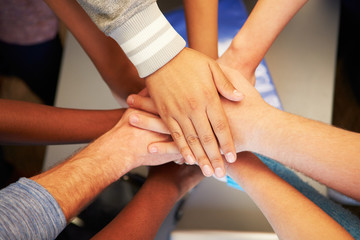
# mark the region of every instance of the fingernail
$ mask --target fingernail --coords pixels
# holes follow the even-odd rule
[[[195,160],[194,159],[191,155],[188,155],[185,157],[187,162],[188,163],[192,165],[195,164]]]
[[[219,167],[215,169],[215,175],[220,178],[224,176],[224,172],[222,168]]]
[[[136,115],[131,115],[129,118],[129,122],[133,124],[137,124],[139,121],[139,117]]]
[[[152,153],[157,153],[158,151],[157,147],[153,146],[151,148],[150,146],[149,152]]]
[[[232,152],[228,152],[225,156],[226,160],[230,163],[236,162],[235,161],[236,159],[234,154]]]
[[[129,96],[127,100],[128,105],[133,105],[134,101],[134,98],[130,96]]]
[[[179,165],[183,164],[182,163],[182,161],[180,160],[176,160],[173,162]]]
[[[238,97],[244,97],[244,95],[242,93],[235,89],[233,92],[235,96],[236,95]]]
[[[212,176],[213,173],[211,167],[207,165],[204,165],[203,168],[203,172],[206,177],[208,177]]]

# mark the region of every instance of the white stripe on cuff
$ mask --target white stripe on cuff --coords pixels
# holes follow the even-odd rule
[[[145,48],[134,55],[129,57],[130,60],[135,66],[140,64],[144,62],[154,55],[170,42],[179,34],[171,27],[159,37]]]
[[[169,24],[166,18],[162,15],[160,15],[157,19],[133,37],[122,44],[120,45],[123,50],[126,54],[130,52],[140,46],[140,45],[144,43],[153,36],[160,30],[165,26]]]

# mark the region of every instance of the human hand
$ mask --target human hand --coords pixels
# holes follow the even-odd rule
[[[223,107],[226,113],[233,136],[236,148],[236,151],[244,151],[248,149],[250,144],[256,144],[256,142],[252,141],[251,133],[257,129],[260,123],[260,119],[264,119],[264,116],[270,116],[269,110],[270,106],[262,98],[258,91],[250,84],[248,80],[243,77],[240,72],[228,67],[220,65],[224,73],[236,88],[243,90],[245,97],[241,102],[235,102],[222,98],[221,101]],[[153,115],[150,117],[144,115],[141,113],[136,115],[137,122],[131,122],[131,124],[140,128],[148,129],[165,134],[169,134],[169,131],[165,124],[158,120],[160,119]],[[157,109],[153,100],[149,97],[136,95],[130,95],[128,99],[132,106],[139,109],[156,114],[157,113]],[[179,151],[176,145],[172,142],[168,142],[164,143],[154,143],[149,146],[149,150],[153,153],[157,153],[161,154],[168,153],[174,153]]]
[[[115,174],[128,171],[136,167],[144,165],[160,165],[171,161],[175,161],[181,159],[181,155],[177,153],[165,154],[149,154],[148,147],[151,143],[161,141],[159,142],[168,141],[170,138],[168,134],[163,134],[145,130],[131,126],[129,123],[129,116],[132,114],[140,114],[140,111],[132,109],[128,109],[123,115],[119,122],[110,130],[92,143],[86,148],[77,154],[75,158],[90,158],[96,161],[108,161],[113,167]],[[148,113],[142,113],[150,118],[152,115]],[[120,165],[125,163],[127,166]]]
[[[186,162],[190,164],[194,164],[196,158],[205,176],[211,176],[215,170],[215,174],[220,177],[224,176],[224,165],[217,142],[219,142],[220,147],[229,162],[233,162],[236,158],[234,145],[226,117],[221,105],[217,90],[224,96],[229,99],[235,101],[240,101],[243,97],[224,76],[216,62],[202,54],[190,49],[184,49],[171,61],[162,68],[147,78],[146,83],[149,93],[155,103],[157,111],[168,127],[173,138]]]
[[[189,191],[197,185],[204,177],[199,167],[198,166],[184,165],[179,165],[172,163],[168,163],[163,165],[150,167],[149,174],[146,181],[150,181],[165,182],[169,185],[175,186],[178,191],[179,195],[178,200],[182,197]]]
[[[221,55],[221,57],[217,59],[217,61],[220,65],[229,67],[238,70],[254,87],[255,85],[256,80],[255,76],[255,72],[257,65],[256,66],[251,62],[249,63],[245,61],[243,57],[241,57],[243,53],[238,53],[240,52],[231,46]]]

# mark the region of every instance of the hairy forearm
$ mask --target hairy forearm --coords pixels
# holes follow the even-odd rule
[[[113,127],[121,117],[124,111],[123,109],[113,110],[83,110],[59,108],[38,104],[2,99],[0,101],[1,114],[0,121],[0,142],[7,144],[56,144],[89,142],[95,139]]]
[[[214,59],[218,59],[218,0],[209,0],[205,1],[201,0],[183,0],[184,4],[188,39],[189,47],[205,54],[210,57]]]
[[[360,199],[360,195],[357,190],[360,183],[358,174],[360,170],[359,158],[360,154],[360,134],[337,128],[323,123],[298,116],[278,110],[268,105],[259,113],[260,117],[248,120],[249,131],[242,131],[244,135],[241,141],[245,141],[245,149],[251,151],[259,153],[274,159],[309,176],[314,179],[356,199]],[[246,122],[238,128],[246,128]]]
[[[234,163],[229,165],[228,169],[228,173],[251,197],[267,218],[280,239],[352,239],[352,237],[337,223],[317,206],[294,188],[271,171],[254,155],[248,152],[238,154],[238,160]]]
[[[106,187],[118,179],[127,172],[134,168],[133,161],[127,157],[127,149],[122,146],[117,146],[119,152],[114,156],[108,155],[109,151],[106,150],[108,141],[103,137],[101,137],[87,147],[64,162],[45,172],[31,178],[49,191],[52,196],[56,199],[62,210],[67,221],[69,221],[74,217],[96,196]]]

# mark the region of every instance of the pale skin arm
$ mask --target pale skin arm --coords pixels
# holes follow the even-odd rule
[[[115,97],[125,99],[129,94],[138,92],[145,87],[144,80],[140,79],[136,70],[132,63],[128,59],[125,54],[116,42],[112,38],[108,37],[101,31],[98,28],[82,8],[76,1],[72,0],[57,1],[55,0],[44,0],[71,32],[91,59],[104,80],[112,91]]]
[[[86,110],[59,108],[38,104],[12,100],[0,99],[0,107],[1,111],[0,118],[0,142],[4,144],[56,144],[83,143],[92,141],[113,127],[121,117],[125,109],[107,110]]]
[[[203,53],[208,56],[214,59],[218,59],[218,0],[209,0],[205,1],[201,0],[183,0],[185,12],[185,16],[187,29],[188,41],[189,47]]]
[[[360,134],[341,129],[336,127],[281,111],[265,103],[257,91],[238,71],[223,67],[229,79],[234,80],[234,85],[245,92],[245,99],[239,103],[222,100],[223,105],[229,120],[237,151],[249,151],[256,152],[276,160],[330,187],[360,201],[360,193],[358,189],[360,182],[359,174],[360,170]],[[138,96],[134,96],[134,105],[149,111],[156,110],[151,100]],[[155,148],[158,153],[178,151],[172,143],[165,144],[152,144],[149,149]],[[146,126],[151,119],[143,119],[139,117],[138,126]]]
[[[148,154],[147,147],[151,142],[158,141],[165,141],[170,137],[161,134],[135,128],[128,124],[128,117],[130,112],[135,110],[130,109],[125,112],[123,117],[116,126],[89,145],[84,149],[67,160],[63,163],[45,172],[31,178],[49,191],[59,204],[68,222],[75,216],[97,195],[107,186],[118,179],[127,172],[136,167],[144,165],[158,165],[181,158],[180,154],[165,154],[160,156],[156,156]]]
[[[243,26],[234,38],[229,48],[225,52],[219,62],[224,65],[234,68],[241,72],[245,78],[249,79],[254,85],[255,81],[255,70],[277,37],[284,28],[307,1],[308,0],[298,0],[290,1],[284,0],[278,1],[262,0],[258,0],[255,6],[251,12],[248,18]]]
[[[260,209],[267,219],[280,239],[336,239],[353,239],[353,237],[340,225],[323,211],[315,204],[265,166],[254,154],[248,152],[244,152],[239,154],[236,162],[232,164],[228,164],[227,171],[229,175],[241,186],[252,199]]]
[[[196,166],[177,165],[172,162],[162,166],[150,168],[149,175],[144,184],[128,205],[119,213],[117,217],[95,236],[93,239],[104,239],[108,240],[121,238],[126,239],[140,240],[147,239],[154,239],[159,228],[166,217],[176,202],[186,194],[190,190],[199,183],[203,176],[199,168]]]

